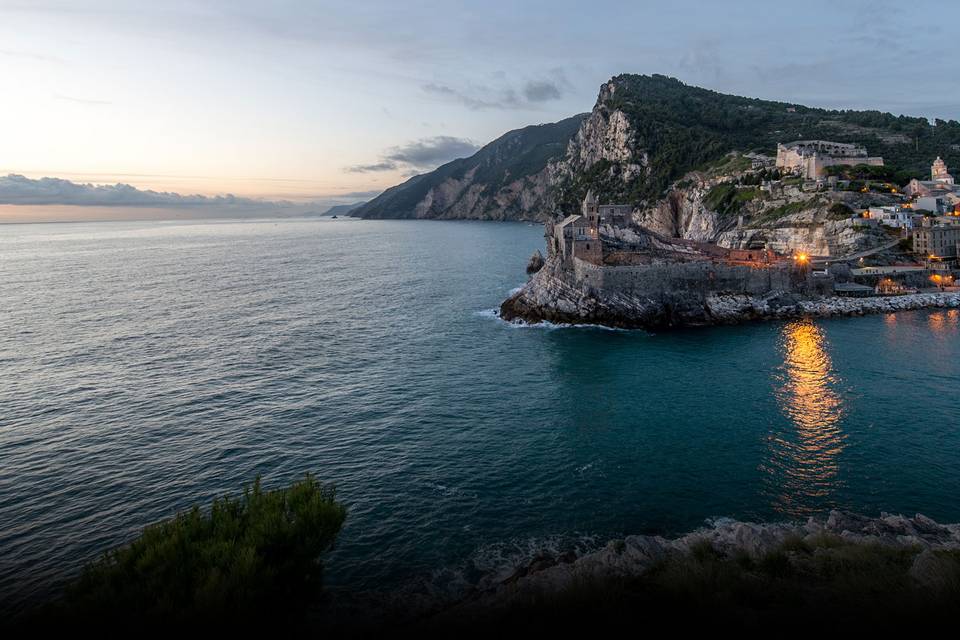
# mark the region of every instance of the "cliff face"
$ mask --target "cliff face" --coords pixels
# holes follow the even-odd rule
[[[544,220],[555,210],[552,194],[555,170],[550,163],[563,155],[571,139],[587,116],[582,114],[556,123],[528,127],[510,132],[485,146],[471,157],[454,160],[429,173],[416,176],[404,183],[388,189],[378,197],[352,211],[350,215],[366,218],[424,218],[443,219]]]
[[[564,157],[555,162],[554,178],[560,187],[567,186],[593,171],[598,164],[604,167],[609,177],[622,185],[643,177],[649,162],[649,157],[633,125],[625,112],[610,106],[617,92],[617,84],[611,81],[601,87],[595,107],[570,142]]]
[[[715,242],[722,231],[735,225],[736,219],[725,219],[718,213],[709,209],[703,202],[706,191],[703,186],[697,185],[670,191],[667,196],[651,207],[640,211],[634,216],[637,223],[664,236],[693,240],[703,242]]]
[[[803,252],[814,256],[844,256],[889,243],[892,237],[881,229],[855,226],[850,216],[870,206],[881,204],[897,204],[892,196],[876,193],[864,194],[857,192],[803,192],[799,186],[786,187],[774,197],[753,187],[736,186],[736,179],[748,176],[750,172],[728,172],[719,182],[698,172],[688,174],[658,202],[635,213],[634,220],[637,224],[668,237],[714,243],[731,249],[770,248],[781,253]],[[725,188],[732,193],[751,192],[751,196],[738,204],[734,212],[710,205],[714,190]]]

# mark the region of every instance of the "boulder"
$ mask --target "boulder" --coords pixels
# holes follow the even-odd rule
[[[528,275],[532,275],[540,271],[546,263],[543,256],[539,250],[535,250],[535,251],[530,258],[526,267],[526,271]]]

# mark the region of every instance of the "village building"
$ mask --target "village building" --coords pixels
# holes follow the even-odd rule
[[[602,246],[597,227],[590,219],[582,215],[570,215],[561,222],[553,226],[553,236],[555,249],[566,263],[575,257],[585,261],[597,264],[602,263]]]
[[[594,264],[602,264],[604,256],[603,245],[600,235],[600,226],[607,225],[617,227],[629,225],[634,206],[620,204],[602,205],[591,189],[586,195],[581,206],[581,213],[568,216],[559,223],[547,223],[545,232],[550,250],[560,256],[567,265],[575,258]]]
[[[782,180],[771,180],[762,183],[760,186],[760,191],[769,193],[772,198],[781,198],[784,194],[784,186]]]
[[[957,246],[960,241],[960,225],[937,225],[927,218],[923,223],[913,231],[913,248],[916,253],[943,258],[954,258],[958,256],[958,250]]]
[[[592,190],[589,190],[582,204],[581,210],[581,214],[586,218],[595,226],[605,225],[618,226],[622,226],[629,224],[633,210],[633,205],[614,204],[601,205],[597,197]]]
[[[931,167],[931,178],[933,182],[935,182],[946,185],[954,185],[954,178],[948,171],[946,164],[938,155]]]
[[[839,282],[834,284],[834,293],[839,296],[850,297],[868,297],[875,294],[875,288],[857,283],[851,282]]]
[[[879,295],[902,295],[911,291],[901,282],[888,277],[879,280],[875,288],[875,292]]]
[[[897,264],[893,265],[860,267],[850,269],[851,275],[856,277],[863,276],[884,275],[882,276],[899,275],[907,275],[925,271],[927,267],[923,265],[913,264]]]
[[[883,157],[870,157],[864,147],[859,145],[820,140],[801,140],[777,145],[776,167],[783,171],[800,174],[804,179],[813,180],[824,177],[827,166],[864,164],[874,166],[883,166]]]
[[[954,206],[945,197],[938,195],[925,196],[917,197],[912,204],[913,211],[928,211],[938,216],[945,213],[954,211]]]
[[[912,179],[903,189],[904,193],[911,198],[941,197],[954,204],[960,201],[960,185],[956,184],[954,178],[949,172],[946,163],[938,156],[931,166],[931,180],[924,180]],[[915,206],[914,208],[923,208]]]
[[[903,208],[897,205],[890,205],[886,206],[873,206],[868,209],[866,213],[866,217],[872,220],[877,220],[879,224],[889,227],[901,229],[912,229],[914,225],[914,214],[912,210]]]

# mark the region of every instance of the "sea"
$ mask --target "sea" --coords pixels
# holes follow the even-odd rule
[[[683,534],[721,516],[756,521],[802,520],[834,509],[926,515],[942,522],[960,522],[960,311],[945,310],[657,332],[507,323],[495,316],[500,301],[526,281],[526,260],[543,244],[542,227],[521,222],[373,221],[323,218],[291,220],[72,223],[0,226],[0,603],[15,611],[49,599],[89,561],[137,536],[144,526],[221,495],[237,494],[259,474],[267,487],[282,486],[308,472],[333,485],[350,512],[334,548],[325,558],[325,584],[339,593],[408,592],[454,595],[503,578],[538,554],[590,550],[624,534]]]

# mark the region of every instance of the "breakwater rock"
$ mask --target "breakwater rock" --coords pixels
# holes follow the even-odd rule
[[[728,293],[710,289],[705,279],[702,287],[687,283],[683,286],[636,289],[617,287],[594,287],[577,280],[569,271],[561,268],[551,259],[528,283],[501,304],[500,317],[505,320],[532,323],[548,322],[558,324],[595,324],[623,328],[654,329],[732,324],[756,320],[863,315],[929,308],[960,308],[960,292],[933,292],[884,297],[854,298],[800,293],[779,287],[756,293]]]

